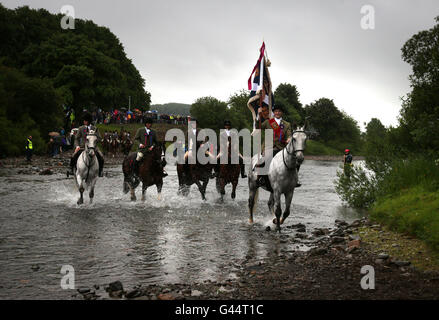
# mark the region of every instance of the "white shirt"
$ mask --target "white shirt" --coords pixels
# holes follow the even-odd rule
[[[150,131],[151,130],[145,127],[147,133],[149,136]]]
[[[196,129],[191,129],[193,130],[193,134],[196,135]]]
[[[275,119],[276,123],[280,126],[281,120],[282,122],[282,118],[277,119],[276,117]]]
[[[225,130],[225,131],[228,137],[229,135],[230,137],[230,130],[226,129]]]

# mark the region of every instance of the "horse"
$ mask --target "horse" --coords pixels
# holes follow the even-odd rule
[[[277,153],[273,158],[270,164],[268,173],[271,189],[264,186],[263,189],[270,191],[270,197],[268,203],[269,210],[275,217],[272,222],[276,225],[276,230],[280,232],[280,225],[284,223],[285,219],[289,216],[291,203],[296,185],[297,177],[300,166],[303,161],[304,157],[303,153],[306,147],[307,133],[304,126],[293,131],[292,136],[286,147]],[[251,169],[248,175],[249,193],[249,198],[248,202],[249,212],[249,222],[253,224],[253,216],[255,204],[257,201],[259,187],[256,174]],[[280,198],[283,193],[285,197],[285,210],[282,215]],[[257,162],[258,155],[255,155],[252,160],[252,169]]]
[[[195,183],[197,186],[201,194],[202,200],[206,200],[205,195],[206,190],[209,179],[212,177],[212,169],[215,166],[209,163],[205,164],[201,164],[197,162],[194,164],[185,163],[183,164],[177,164],[177,172],[179,185],[178,194],[188,195],[190,191],[190,186]],[[196,151],[201,144],[198,140]]]
[[[128,155],[131,148],[133,144],[133,143],[126,132],[122,135],[121,142],[121,148],[124,155]]]
[[[74,170],[75,182],[80,193],[80,197],[77,202],[78,205],[83,204],[83,193],[85,189],[89,190],[90,205],[93,201],[95,184],[98,178],[99,166],[96,154],[96,150],[98,137],[92,129],[86,137],[85,148],[82,152],[77,161],[76,167]]]
[[[217,191],[221,194],[221,200],[222,202],[224,197],[225,191],[225,187],[228,183],[232,183],[232,189],[231,198],[235,200],[236,194],[236,188],[238,183],[240,172],[241,167],[239,163],[237,164],[231,164],[231,144],[229,138],[228,149],[228,160],[227,164],[218,164],[219,168],[217,177],[216,178],[216,187]]]
[[[133,175],[133,165],[137,155],[135,152],[130,153],[127,157],[124,158],[122,165],[122,170],[124,175],[123,190],[125,194],[131,191],[131,200],[136,202],[135,189],[139,184],[141,180],[142,184],[142,196],[141,200],[145,202],[145,195],[146,191],[149,186],[156,185],[158,194],[158,200],[161,200],[161,193],[163,182],[162,170],[160,164],[164,167],[166,163],[164,152],[164,146],[160,143],[154,146],[150,152],[146,152],[139,167],[139,175],[140,181]]]

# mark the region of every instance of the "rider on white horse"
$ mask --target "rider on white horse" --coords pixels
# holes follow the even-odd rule
[[[92,117],[90,113],[85,113],[83,117],[83,126],[79,127],[75,138],[74,145],[75,149],[70,162],[70,172],[68,172],[69,175],[73,175],[73,169],[76,165],[78,158],[85,146],[85,140],[87,135],[90,131],[94,131],[94,134],[98,137],[98,141],[102,139],[97,128],[92,124]],[[102,177],[103,175],[104,158],[100,150],[96,148],[96,154],[99,164],[99,177]]]
[[[261,124],[261,129],[273,129],[273,157],[286,146],[292,137],[292,132],[290,123],[282,119],[283,112],[283,108],[279,105],[275,105],[273,109],[274,118],[266,120]],[[261,186],[270,187],[270,183],[267,175],[258,174],[258,184]],[[253,169],[253,170],[257,172],[255,168],[264,166],[265,161],[271,161],[271,157],[264,158],[265,150],[265,146],[264,144],[262,157],[258,163]],[[296,187],[300,187],[302,185],[296,180]],[[266,166],[269,167],[270,163],[267,163]]]

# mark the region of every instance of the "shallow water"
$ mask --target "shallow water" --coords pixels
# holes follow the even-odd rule
[[[219,202],[214,180],[210,180],[206,193],[207,201],[202,201],[196,186],[192,186],[191,192],[187,198],[177,195],[178,184],[175,166],[167,166],[168,177],[164,180],[161,202],[157,198],[156,187],[149,187],[145,203],[140,201],[141,189],[137,189],[138,202],[131,202],[129,194],[122,193],[122,175],[120,166],[107,168],[107,176],[99,179],[96,186],[94,204],[88,204],[88,195],[85,195],[85,206],[76,206],[78,196],[73,180],[59,174],[50,176],[28,175],[12,175],[9,171],[0,175],[0,299],[71,299],[74,291],[60,289],[62,264],[74,266],[76,287],[91,287],[96,284],[100,286],[119,279],[127,289],[139,284],[190,283],[207,280],[220,281],[235,277],[242,261],[249,260],[256,261],[293,250],[306,250],[310,244],[306,242],[298,243],[293,241],[294,230],[285,227],[300,222],[306,224],[308,234],[316,227],[333,227],[335,218],[350,221],[361,217],[361,213],[344,207],[335,192],[333,183],[340,163],[308,160],[302,165],[300,174],[302,187],[295,190],[291,214],[285,223],[281,234],[264,230],[269,226],[273,227],[267,208],[268,192],[261,190],[254,224],[249,226],[247,204],[248,194],[247,179],[240,179],[235,200],[230,199],[231,185],[227,186],[224,204]],[[39,270],[31,269],[38,264]]]

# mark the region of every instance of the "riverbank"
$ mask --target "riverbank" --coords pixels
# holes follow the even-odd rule
[[[72,297],[86,300],[103,299],[170,300],[221,300],[248,299],[254,300],[263,299],[270,300],[335,299],[368,299],[372,300],[393,299],[439,299],[439,260],[431,264],[428,270],[419,268],[410,261],[402,260],[405,256],[393,256],[394,251],[385,252],[378,244],[390,234],[379,225],[374,225],[366,219],[355,221],[350,225],[342,221],[336,221],[336,226],[333,230],[323,229],[314,229],[310,236],[304,232],[305,226],[300,224],[287,226],[295,229],[295,236],[291,237],[285,234],[279,234],[280,241],[295,243],[305,238],[314,239],[316,247],[307,252],[294,251],[274,252],[271,258],[256,261],[250,254],[236,266],[240,270],[235,276],[223,282],[207,282],[193,284],[139,285],[133,288],[123,288],[123,283],[115,282],[103,288],[82,288]],[[361,273],[363,266],[372,266],[375,278],[374,288],[366,289],[361,286],[363,276],[372,275],[368,272]],[[373,238],[369,232],[379,233],[383,238]],[[404,242],[410,247],[412,242]],[[265,232],[275,232],[269,229]],[[370,281],[365,283],[371,285]]]

